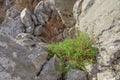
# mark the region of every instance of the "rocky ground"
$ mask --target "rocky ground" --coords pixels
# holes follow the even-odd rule
[[[18,1],[19,0],[8,0],[8,1],[12,2],[8,5],[3,4],[5,0],[0,0],[0,8],[4,7],[2,8],[4,9],[0,9],[0,17],[4,17],[4,21],[1,23],[0,28],[0,80],[120,80],[120,28],[119,24],[120,16],[119,14],[120,10],[120,1],[118,0],[82,0],[28,0],[24,0],[29,2],[24,5],[25,6],[20,7],[21,5],[22,0]],[[75,28],[79,29],[80,31],[87,32],[91,38],[95,39],[96,41],[95,48],[96,46],[99,50],[99,54],[97,57],[97,64],[91,65],[93,64],[90,64],[86,65],[87,72],[82,71],[77,69],[70,71],[63,75],[61,72],[62,69],[61,62],[57,56],[55,55],[51,58],[48,61],[48,54],[49,54],[46,48],[46,44],[53,42],[58,42],[68,37],[73,37],[75,33]],[[6,9],[6,15],[3,16],[1,10],[5,9],[4,8]],[[11,6],[8,9],[7,6]]]

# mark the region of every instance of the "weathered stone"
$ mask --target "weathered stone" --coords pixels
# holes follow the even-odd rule
[[[73,27],[75,23],[75,18],[74,20],[72,9],[73,11],[73,6],[76,1],[77,0],[70,0],[72,1],[66,0],[54,0],[55,2],[55,7],[57,10],[64,24],[68,27]]]
[[[58,56],[55,56],[49,60],[43,67],[42,71],[41,71],[39,76],[39,80],[58,80],[61,76],[62,64],[59,59],[59,58],[56,57]]]
[[[39,46],[39,45],[34,46],[34,45],[30,47],[29,48],[24,45],[22,45],[24,42],[21,44],[17,44],[19,43],[19,41],[13,40],[11,39],[6,36],[0,35],[0,43],[3,44],[4,44],[8,47],[0,46],[0,79],[5,80],[35,80],[35,75],[36,77],[38,73],[41,69],[44,63],[46,62],[48,53],[46,51],[43,46]],[[29,37],[31,36],[27,36],[25,37]],[[20,37],[19,38],[20,40]],[[26,39],[27,41],[27,38]]]
[[[92,38],[96,40],[97,45],[99,49],[100,54],[97,58],[97,60],[99,64],[99,70],[103,73],[98,73],[100,76],[98,78],[98,80],[115,80],[115,79],[119,74],[114,72],[112,66],[114,66],[113,62],[117,60],[120,55],[120,26],[120,13],[120,1],[116,0],[112,1],[108,0],[103,1],[105,0],[78,0],[75,5],[73,11],[77,11],[75,12],[74,13],[74,17],[75,17],[77,22],[76,26],[80,31],[87,32],[90,36]],[[108,67],[108,71],[105,72],[105,71]],[[101,76],[102,75],[106,75],[105,76]],[[112,75],[112,79],[111,77]]]
[[[0,48],[0,64],[4,69],[5,70],[1,72],[1,75],[5,75],[6,73],[6,76],[0,76],[3,78],[0,78],[1,79],[5,80],[5,78],[9,80],[9,79],[12,80],[12,78],[14,78],[16,76],[20,77],[22,80],[24,79],[25,80],[33,80],[35,75],[35,68],[34,66],[28,57],[29,54],[30,56],[31,52],[29,51],[24,47],[17,44],[12,40],[7,37],[0,35],[0,42],[3,42],[7,44],[8,46],[7,48],[1,47]],[[16,57],[13,57],[13,53],[16,54]],[[4,72],[8,71],[7,72],[7,73]]]
[[[33,13],[31,16],[35,26],[38,25],[38,21],[35,15]]]
[[[32,45],[36,45],[32,48],[37,47],[37,42],[41,41],[32,35],[28,33],[21,33],[19,34],[16,36],[16,41],[15,39],[16,43],[17,43],[23,46],[28,47],[32,47]]]
[[[87,74],[85,72],[78,70],[72,70],[68,72],[66,76],[66,79],[64,80],[89,80],[87,78]]]
[[[13,8],[11,8],[7,11],[6,15],[7,14],[5,19],[3,23],[1,24],[0,29],[0,33],[5,34],[3,35],[8,35],[14,37],[18,34],[24,32],[25,30],[23,25],[20,19],[19,14],[20,12],[17,10]]]
[[[25,10],[24,8],[20,15],[21,20],[23,24],[24,24],[26,28],[26,32],[29,33],[33,34],[34,29],[35,25],[34,27],[34,22],[32,20],[32,14],[29,9],[25,8]]]
[[[36,7],[34,11],[34,15],[35,13],[38,19],[39,21],[40,19],[39,24],[43,25],[41,34],[41,38],[42,36],[46,41],[51,42],[53,41],[53,38],[55,42],[56,38],[55,38],[62,30],[63,32],[63,30],[65,27],[63,23],[59,14],[55,8],[54,4],[54,0],[50,1],[52,0],[43,0],[45,1],[40,1]]]
[[[116,74],[112,71],[104,71],[97,74],[97,79],[100,80],[116,80],[115,75]]]
[[[11,8],[7,10],[6,15],[6,19],[7,17],[16,18],[18,15],[19,17],[20,11],[12,7]]]
[[[45,49],[46,44],[44,44],[41,42],[40,41],[40,40],[32,35],[31,35],[27,33],[19,33],[21,34],[17,34],[19,35],[17,36],[15,41],[17,41],[15,42],[27,48],[29,49],[27,50],[29,50],[33,53],[35,53],[28,56],[30,59],[31,59],[37,70],[37,72],[39,72],[45,62],[47,61],[48,53]]]
[[[38,36],[41,35],[42,29],[42,25],[38,25],[40,26],[36,26],[34,30],[34,35]]]
[[[5,4],[6,8],[9,9],[13,4],[15,0],[4,0],[6,1]]]

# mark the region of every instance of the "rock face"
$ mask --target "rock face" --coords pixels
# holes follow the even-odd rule
[[[72,70],[68,72],[67,75],[67,76],[65,80],[88,80],[87,77],[86,73],[82,72],[84,71],[76,70]]]
[[[23,36],[22,39],[19,34],[19,41],[15,42],[16,40],[11,39],[6,36],[0,35],[0,79],[3,80],[35,80],[35,75],[36,77],[41,68],[44,63],[46,62],[48,53],[41,47],[37,45],[35,46],[31,46],[31,48],[25,45],[21,45],[24,43],[28,44],[30,43],[26,43],[30,41],[30,34],[29,36],[26,34],[22,35]],[[26,35],[28,36],[24,36],[25,35]],[[21,38],[21,42],[20,41]],[[32,40],[31,41],[32,43]]]
[[[119,17],[120,19],[120,1],[118,0],[111,1],[109,0],[83,0],[77,0],[77,1],[74,6],[73,13],[74,11],[74,17],[76,18],[77,24],[76,22],[76,27],[81,31],[86,32],[93,38],[96,40],[97,48],[98,46],[100,54],[97,59],[98,60],[100,73],[98,73],[98,80],[119,80],[120,78],[120,76],[117,72],[116,74],[116,70],[115,66],[113,69],[112,65],[113,66],[116,64],[112,64],[118,59],[119,59],[120,55],[120,22]],[[112,70],[115,69],[114,71]]]

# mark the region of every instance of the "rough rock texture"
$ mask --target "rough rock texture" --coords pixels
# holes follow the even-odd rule
[[[21,41],[21,44],[18,44],[19,40],[18,42],[15,42],[15,40],[11,39],[6,36],[0,35],[0,80],[35,80],[35,75],[36,77],[41,68],[44,63],[46,62],[47,56],[48,53],[43,49],[40,46],[40,48],[33,46],[32,47],[32,48],[21,45],[22,43]],[[29,39],[27,41],[27,38],[24,38],[28,43]],[[19,39],[21,38],[19,34]],[[28,37],[28,36],[29,35],[25,36]],[[24,41],[23,43],[25,43]]]
[[[34,28],[35,26],[33,21],[32,20],[32,14],[29,9],[25,8],[25,10],[24,8],[20,15],[21,21],[25,26],[26,28],[26,32],[29,33],[33,34]]]
[[[10,8],[11,9],[7,10],[6,17],[3,23],[1,24],[0,29],[0,33],[5,34],[3,35],[8,35],[14,37],[18,34],[24,32],[25,30],[24,31],[24,26],[21,21],[20,18],[19,13],[20,15],[20,11],[16,10],[18,9]]]
[[[77,70],[72,70],[67,73],[67,76],[65,80],[89,80],[87,78],[87,74],[85,72],[75,69]]]
[[[58,80],[61,76],[62,71],[61,73],[62,68],[62,64],[59,59],[59,57],[58,59],[56,55],[48,61],[43,67],[42,71],[41,71],[39,76],[39,80]]]
[[[61,17],[64,24],[68,27],[73,27],[75,23],[75,18],[74,20],[72,9],[73,11],[73,6],[76,1],[77,0],[54,0],[55,2],[55,6],[60,15],[60,17]]]
[[[112,67],[116,64],[112,64],[120,57],[120,23],[120,1],[118,0],[113,0],[115,1],[109,0],[77,0],[77,1],[74,6],[73,13],[74,11],[74,17],[75,17],[77,21],[76,26],[80,31],[87,32],[90,36],[96,40],[97,45],[96,45],[99,49],[100,54],[97,58],[98,64],[99,62],[99,67],[100,73],[97,74],[98,80],[119,80],[120,78],[120,76],[117,72],[116,74],[116,70],[120,71],[116,68],[118,67]]]
[[[53,1],[49,0],[43,0],[42,2],[41,0],[35,8],[34,13],[38,19],[39,24],[42,25],[43,25],[42,31],[41,29],[39,30],[43,32],[41,32],[41,37],[45,38],[43,39],[50,42],[55,41],[59,41],[64,38],[63,37],[62,35],[61,38],[57,40],[57,38],[55,37],[59,36],[57,35],[63,32],[63,30],[65,27],[61,19],[60,15],[59,15],[57,10],[56,9],[54,5],[54,0]]]

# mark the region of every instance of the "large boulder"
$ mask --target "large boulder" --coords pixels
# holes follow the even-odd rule
[[[24,40],[19,36],[19,37],[21,40],[21,44],[19,44],[19,41],[17,41],[11,38],[9,38],[6,36],[0,35],[0,80],[35,80],[35,79],[37,75],[41,69],[44,63],[46,62],[48,53],[47,53],[45,49],[42,48],[44,47],[38,47],[37,45],[35,46],[31,46],[31,48],[25,45],[21,45],[24,43],[28,44],[25,42],[29,42],[29,40],[27,40],[27,38],[24,38]],[[26,41],[25,40],[26,39]]]
[[[113,64],[120,56],[120,22],[120,1],[118,0],[113,0],[115,1],[109,0],[77,0],[74,6],[73,12],[77,22],[76,25],[76,26],[80,31],[87,32],[90,36],[91,38],[95,39],[96,43],[96,47],[98,47],[100,52],[98,57],[97,58],[98,63],[99,65],[98,67],[100,71],[100,73],[98,73],[98,80],[116,80],[118,78],[119,74],[118,73],[114,73],[116,72],[116,68],[114,72],[112,66],[116,65],[114,64]]]

